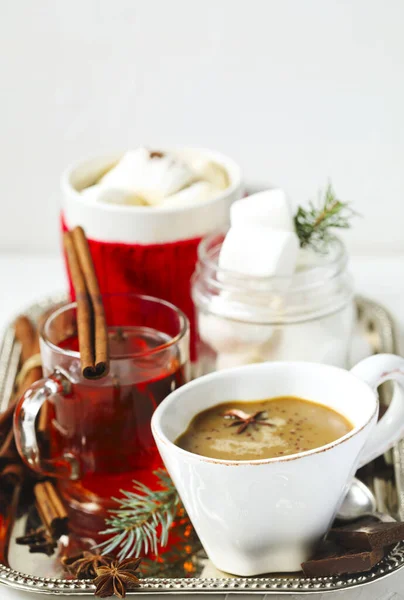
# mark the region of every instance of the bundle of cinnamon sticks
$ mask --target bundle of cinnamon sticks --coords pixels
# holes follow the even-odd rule
[[[7,409],[0,416],[0,513],[8,505],[16,487],[20,485],[25,478],[33,477],[31,471],[25,466],[20,458],[14,441],[13,422],[13,416],[16,403],[29,386],[42,377],[42,367],[38,365],[26,370],[24,375],[19,378],[19,383]],[[27,365],[29,360],[39,355],[39,340],[36,329],[30,320],[25,316],[19,316],[15,322],[15,338],[21,345],[21,365]]]
[[[42,377],[42,368],[40,364],[39,345],[39,336],[36,328],[28,317],[21,315],[15,320],[15,339],[21,345],[20,362],[20,369],[15,390],[8,407],[0,416],[0,561],[7,563],[6,551],[12,523],[20,496],[23,501],[26,494],[30,496],[33,489],[37,510],[42,522],[41,531],[21,538],[19,543],[28,543],[31,552],[44,552],[48,554],[53,553],[56,546],[56,540],[67,531],[67,513],[54,486],[50,481],[38,482],[39,476],[25,465],[19,455],[15,444],[13,426],[13,415],[16,404],[29,387]],[[44,403],[38,421],[38,430],[42,427],[44,437],[48,432],[48,413]]]
[[[98,379],[107,375],[109,371],[109,353],[107,328],[104,307],[94,266],[85,233],[81,227],[76,227],[70,232],[64,233],[64,246],[68,265],[75,293],[77,305],[77,323],[80,357],[83,378],[91,379]]]
[[[68,534],[68,517],[67,512],[55,487],[49,480],[45,481],[36,483],[34,487],[35,507],[40,521],[40,526],[33,529],[23,536],[16,538],[16,543],[20,545],[28,545],[30,553],[44,553],[51,557],[57,546],[57,540],[63,535]]]

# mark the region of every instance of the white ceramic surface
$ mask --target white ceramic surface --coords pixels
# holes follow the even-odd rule
[[[226,370],[201,377],[169,395],[157,409],[152,417],[152,430],[161,455],[204,547],[212,561],[220,570],[242,576],[250,576],[268,572],[299,571],[301,562],[308,558],[314,543],[319,540],[329,527],[357,468],[383,452],[404,434],[404,359],[394,355],[377,355],[364,360],[350,372],[336,367],[302,362],[270,362]],[[282,458],[253,461],[223,461],[199,456],[180,449],[173,442],[184,431],[195,414],[218,403],[231,400],[253,400],[284,395],[295,395],[330,406],[348,418],[354,426],[353,430],[342,438],[321,448]],[[396,393],[387,412],[377,425],[378,405],[376,389],[381,382],[389,379],[397,380]]]
[[[81,195],[80,191],[91,184],[120,158],[119,154],[97,157],[75,163],[63,173],[61,183],[63,198],[63,211],[69,229],[79,224],[84,228],[89,238],[109,242],[148,244],[169,242],[203,236],[228,223],[230,204],[242,196],[243,188],[240,169],[234,161],[219,153],[205,149],[189,148],[175,151],[180,155],[185,152],[189,157],[192,153],[212,160],[224,167],[228,175],[230,183],[229,187],[218,193],[215,198],[199,203],[190,202],[188,206],[173,206],[157,209],[153,207],[120,205],[108,203],[97,203]]]

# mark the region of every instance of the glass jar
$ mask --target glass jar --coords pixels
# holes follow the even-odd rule
[[[344,367],[348,366],[350,343],[355,317],[352,280],[347,270],[348,254],[341,240],[334,238],[329,244],[327,253],[318,253],[309,249],[300,251],[296,272],[291,278],[277,277],[266,278],[242,275],[219,267],[218,258],[225,233],[221,232],[207,236],[199,246],[197,268],[193,278],[193,298],[197,313],[198,335],[198,375],[224,368],[258,362],[282,360],[303,360],[323,363]]]

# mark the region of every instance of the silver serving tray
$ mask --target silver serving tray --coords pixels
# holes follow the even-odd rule
[[[186,556],[186,560],[191,560],[194,567],[193,577],[184,576],[184,555],[179,557],[178,563],[172,562],[159,565],[152,574],[157,576],[142,578],[140,587],[128,594],[186,594],[213,595],[224,600],[228,594],[258,595],[262,597],[268,594],[308,595],[357,588],[380,580],[402,569],[404,565],[404,542],[396,546],[380,563],[367,573],[340,577],[310,578],[300,577],[299,573],[249,578],[232,577],[216,570],[200,549]],[[26,517],[21,517],[14,525],[11,535],[8,557],[10,567],[0,564],[0,583],[21,590],[40,593],[71,595],[85,595],[94,593],[95,587],[90,580],[75,580],[62,578],[60,566],[56,558],[29,553],[27,547],[15,545],[15,537],[23,533]],[[358,297],[356,301],[358,310],[358,327],[353,342],[354,353],[353,362],[369,354],[384,352],[393,353],[397,351],[397,345],[394,324],[388,312],[381,306],[367,299]],[[375,492],[379,510],[390,512],[396,518],[404,518],[404,440],[378,462],[378,469],[373,473],[371,467],[363,472],[362,476]],[[5,409],[8,404],[17,372],[20,349],[15,341],[12,322],[4,334],[0,355],[0,411]],[[64,300],[63,295],[46,299],[27,308],[26,314],[35,320],[43,311]],[[381,390],[381,403],[388,404],[391,394],[391,386],[385,383]],[[385,474],[380,475],[380,461],[385,467]]]

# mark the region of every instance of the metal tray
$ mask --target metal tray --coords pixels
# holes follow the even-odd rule
[[[262,597],[268,594],[290,594],[294,597],[303,594],[307,597],[312,593],[318,594],[340,590],[353,590],[382,579],[404,567],[404,542],[396,546],[380,563],[367,573],[340,577],[306,578],[296,574],[284,574],[250,578],[236,578],[217,571],[197,546],[177,551],[176,560],[172,557],[149,571],[151,576],[142,578],[140,587],[129,594],[153,595],[180,594],[205,594],[225,599],[230,594],[258,595]],[[15,522],[11,535],[8,556],[10,567],[0,564],[0,582],[13,588],[31,592],[70,595],[80,595],[93,594],[95,588],[91,581],[64,579],[57,558],[29,554],[27,548],[15,544],[15,538],[25,530],[26,514]],[[404,440],[389,453],[361,471],[361,477],[372,487],[377,499],[379,510],[389,512],[396,518],[404,518]],[[358,312],[358,326],[353,338],[352,363],[371,353],[387,352],[397,352],[394,324],[388,313],[382,306],[359,296],[356,300]],[[20,349],[14,339],[13,327],[11,323],[5,332],[0,353],[0,411],[5,409],[9,401],[17,369]],[[28,308],[25,313],[35,320],[43,311],[64,300],[63,295],[44,300]],[[381,403],[388,404],[391,394],[391,385],[384,384],[380,391]],[[366,598],[370,597],[366,591]],[[375,598],[383,597],[379,594]]]

